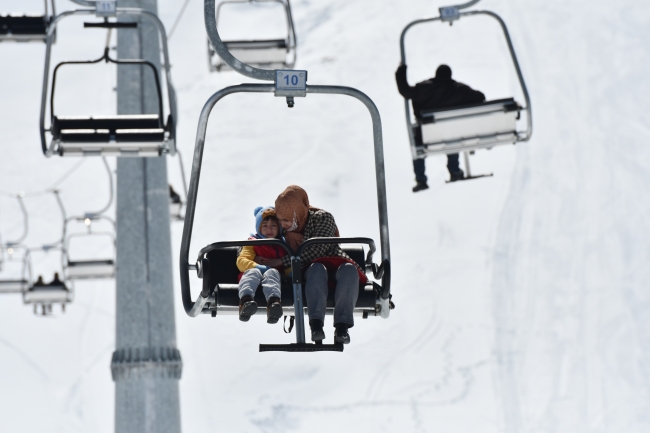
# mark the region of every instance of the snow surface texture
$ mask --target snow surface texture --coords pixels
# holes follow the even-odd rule
[[[296,0],[293,5],[299,43],[297,67],[309,70],[309,83],[349,85],[366,92],[376,102],[383,119],[392,247],[395,309],[389,319],[359,320],[351,331],[352,343],[343,354],[258,354],[257,344],[291,342],[294,338],[256,316],[247,324],[230,317],[188,319],[177,292],[178,345],[185,364],[181,383],[182,423],[184,431],[281,432],[292,431],[535,432],[650,432],[650,313],[648,232],[650,171],[648,79],[650,7],[634,0],[602,1],[484,0],[480,6],[500,14],[509,26],[533,102],[535,129],[530,143],[477,152],[472,159],[474,173],[495,172],[494,178],[445,185],[444,158],[428,159],[429,190],[412,195],[413,178],[400,97],[392,77],[399,60],[398,34],[410,20],[435,14],[442,1]],[[212,241],[245,238],[253,228],[252,209],[270,203],[287,184],[305,186],[314,205],[333,212],[343,235],[378,237],[370,119],[362,105],[351,98],[316,95],[298,99],[293,109],[270,95],[240,95],[227,97],[215,108],[209,128],[191,255]],[[0,307],[0,432],[44,431],[57,432],[113,432],[113,389],[109,367],[114,341],[114,290],[112,281],[76,283],[76,299],[65,314],[39,319],[14,295],[2,295]],[[41,156],[37,128],[44,46],[0,44],[0,139],[0,190],[11,192],[45,189],[79,161]],[[490,19],[473,17],[449,26],[436,24],[414,30],[407,40],[410,83],[430,77],[439,63],[450,63],[457,79],[483,91],[489,99],[513,96],[522,99],[500,30]],[[201,0],[192,0],[170,43],[180,116],[178,140],[188,171],[198,117],[205,100],[218,89],[248,80],[230,73],[208,74]],[[99,68],[60,79],[60,110],[114,110],[114,69]],[[69,215],[103,207],[108,190],[100,159],[89,159],[59,187]],[[53,60],[100,57],[105,35],[102,30],[82,30],[81,19],[61,26]],[[29,246],[56,241],[62,225],[51,195],[24,199],[31,215]],[[5,240],[18,237],[22,226],[16,200],[0,195],[0,233]],[[59,260],[52,252],[34,260],[48,281]],[[182,2],[160,1],[160,17],[170,27]],[[20,10],[39,1],[2,0],[2,11]],[[170,182],[181,189],[177,160],[169,159]],[[175,268],[182,224],[172,226]],[[59,11],[74,5],[58,0]]]

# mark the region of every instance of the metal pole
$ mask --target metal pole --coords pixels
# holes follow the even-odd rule
[[[173,297],[169,204],[166,157],[157,158],[118,158],[117,167],[116,349],[113,355],[111,368],[116,387],[115,400],[115,431],[121,433],[180,433],[179,381],[182,368],[180,353],[177,349]],[[133,65],[118,65],[118,114],[156,113],[158,109],[154,78],[147,69]],[[121,21],[139,20],[138,28],[118,29],[118,59],[140,58],[150,61],[160,69],[160,46],[156,27],[148,20],[124,14],[119,16]],[[120,6],[143,8],[155,14],[157,10],[157,0],[120,0]]]

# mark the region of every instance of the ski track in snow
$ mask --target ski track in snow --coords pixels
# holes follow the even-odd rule
[[[352,343],[343,354],[258,354],[257,343],[288,342],[295,338],[257,320],[242,325],[233,316],[191,319],[184,314],[176,285],[177,339],[185,363],[181,387],[182,426],[187,431],[262,432],[356,430],[466,433],[644,433],[650,430],[650,252],[650,202],[644,198],[650,188],[650,79],[646,78],[650,61],[650,7],[639,2],[576,1],[553,4],[540,0],[483,0],[480,7],[500,13],[508,25],[533,102],[534,132],[531,142],[476,153],[472,158],[474,173],[495,172],[494,178],[445,185],[444,158],[427,159],[430,189],[414,195],[403,110],[392,76],[399,60],[399,33],[410,20],[435,14],[443,2],[297,0],[292,3],[299,43],[297,68],[308,69],[310,84],[339,84],[358,88],[372,98],[382,114],[389,204],[395,309],[388,320],[359,320],[351,331]],[[232,95],[216,106],[209,124],[192,250],[216,240],[243,237],[252,230],[251,209],[270,202],[290,182],[305,186],[313,204],[333,212],[343,234],[378,237],[368,113],[356,100],[315,95],[297,99],[295,109],[271,96]],[[79,282],[67,314],[48,319],[33,316],[17,295],[0,297],[0,431],[112,432],[114,387],[109,368],[114,342],[114,295],[112,283]],[[3,156],[0,160],[0,191],[38,191],[50,185],[77,163],[77,159],[42,158],[36,129],[44,48],[37,44],[0,44],[0,59],[14,66],[0,71],[0,95],[17,104],[0,104]],[[428,78],[439,62],[449,62],[456,77],[485,92],[489,100],[514,94],[522,101],[499,29],[474,18],[453,25],[414,29],[407,41],[410,81]],[[209,96],[225,86],[251,81],[230,73],[208,74],[201,1],[190,2],[170,44],[180,117],[178,140],[189,175],[199,111]],[[106,183],[101,162],[89,160],[59,186],[69,216],[104,206]],[[80,21],[59,31],[53,59],[95,58],[104,33],[81,30]],[[60,215],[52,210],[52,197],[24,198],[30,214],[29,245],[41,245],[58,237]],[[0,194],[0,240],[17,238],[23,228],[16,200]],[[66,81],[62,78],[59,93],[61,108],[93,102],[114,107],[112,92],[79,101],[65,95]],[[76,76],[82,94],[96,91],[96,83],[116,78],[99,74]],[[169,26],[178,13],[178,2],[158,0],[161,19]],[[52,275],[59,258],[49,253],[35,262],[37,274]],[[178,161],[169,159],[170,184],[180,187]],[[183,224],[172,225],[174,268]],[[29,2],[6,0],[17,11]],[[73,7],[70,2],[57,0],[58,11]],[[40,408],[39,416],[24,416],[35,407]]]

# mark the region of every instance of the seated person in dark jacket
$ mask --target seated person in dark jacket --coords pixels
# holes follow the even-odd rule
[[[435,77],[418,83],[412,88],[407,81],[407,65],[400,65],[395,74],[399,93],[404,97],[411,100],[415,116],[419,119],[422,110],[446,108],[466,104],[486,101],[484,94],[452,79],[452,72],[450,67],[446,65],[441,65],[437,68]],[[428,188],[424,159],[414,159],[413,164],[417,183],[413,190],[415,192]],[[459,154],[449,154],[447,164],[451,181],[459,180],[464,178],[464,173],[459,166]],[[418,127],[414,132],[417,146],[422,146],[421,132]]]

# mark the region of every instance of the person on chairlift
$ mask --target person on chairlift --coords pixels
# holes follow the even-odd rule
[[[260,245],[256,246],[244,246],[237,259],[236,264],[241,273],[239,277],[239,320],[246,322],[257,312],[257,304],[254,299],[255,293],[260,284],[267,303],[267,323],[275,325],[283,314],[281,303],[281,276],[280,272],[283,268],[282,264],[271,266],[262,264],[263,260],[274,259],[279,259],[286,255],[286,251],[282,248],[275,245]],[[273,207],[258,207],[254,210],[256,233],[250,236],[248,240],[259,239],[281,239],[279,223]]]
[[[180,195],[174,190],[171,184],[169,186],[169,190],[170,202],[175,204],[182,203]]]
[[[419,121],[421,111],[426,110],[448,108],[471,103],[484,102],[485,98],[483,93],[452,79],[452,71],[450,67],[443,64],[437,68],[435,77],[418,83],[412,88],[407,82],[407,66],[401,63],[395,74],[399,93],[404,97],[411,100],[415,116]],[[428,188],[424,159],[414,159],[413,164],[417,184],[412,188],[414,193]],[[464,179],[465,175],[459,165],[459,154],[447,154],[447,165],[451,182]],[[416,146],[423,146],[420,128],[414,130]]]
[[[353,311],[357,300],[360,280],[365,283],[367,281],[364,271],[336,244],[318,244],[306,248],[301,252],[300,259],[306,281],[305,291],[312,342],[325,340],[325,334],[323,329],[330,281],[334,287],[334,324],[335,330],[334,339],[336,343],[348,344],[350,340],[348,329],[354,325]],[[293,185],[286,188],[276,199],[275,208],[278,219],[284,231],[284,238],[293,251],[297,251],[301,244],[308,239],[318,237],[339,237],[339,232],[333,216],[327,211],[310,206],[308,196],[305,190],[298,186]],[[275,259],[262,262],[268,266],[277,266],[281,264],[288,268],[291,264],[291,258],[286,256],[281,259]]]

